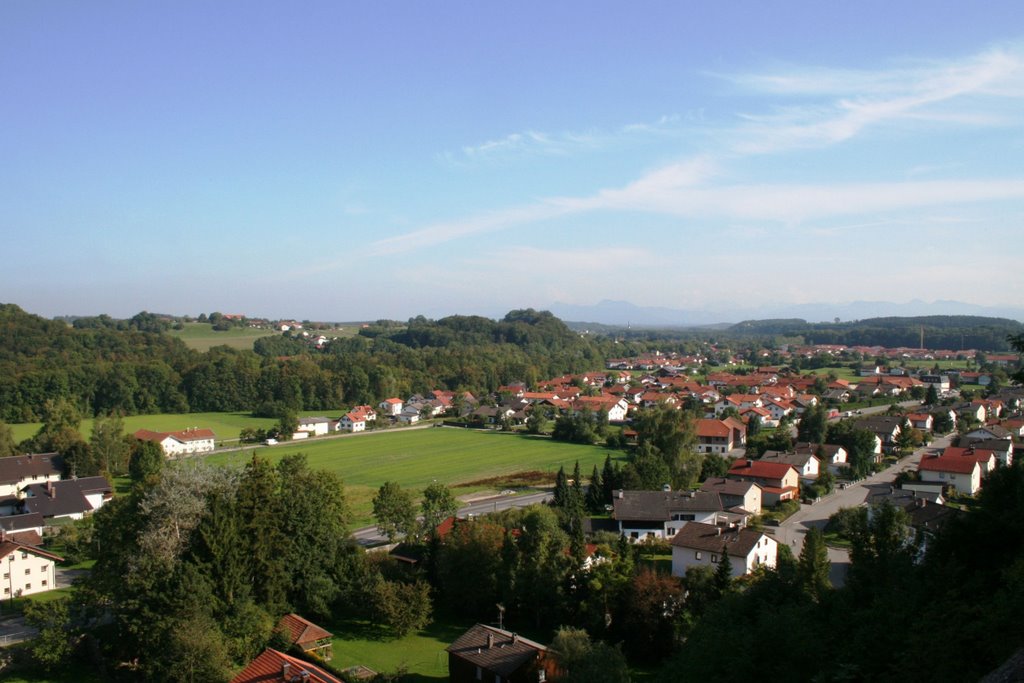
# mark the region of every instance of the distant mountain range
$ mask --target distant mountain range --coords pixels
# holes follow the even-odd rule
[[[646,307],[623,301],[604,300],[594,305],[575,305],[556,302],[548,309],[562,320],[581,323],[597,323],[608,325],[670,327],[693,327],[735,323],[745,320],[785,318],[798,318],[811,322],[832,322],[837,318],[844,322],[879,317],[906,317],[936,315],[968,315],[998,317],[1024,321],[1024,308],[985,306],[954,301],[940,301],[929,302],[914,300],[904,303],[861,301],[833,304],[821,303],[710,310],[690,310],[661,307]]]

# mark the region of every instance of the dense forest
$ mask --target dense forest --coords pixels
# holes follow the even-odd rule
[[[165,333],[144,313],[123,325],[100,317],[72,326],[25,313],[17,305],[0,305],[0,420],[17,423],[40,420],[48,400],[67,399],[84,415],[253,410],[270,402],[295,410],[336,409],[344,405],[374,403],[386,397],[442,389],[487,393],[515,380],[528,382],[601,367],[607,353],[640,353],[653,347],[643,341],[626,345],[574,333],[550,313],[530,310],[512,311],[499,322],[481,317],[454,316],[435,321],[420,317],[401,324],[382,321],[363,329],[357,337],[335,340],[322,351],[294,338],[279,336],[258,340],[252,352],[221,346],[203,354],[187,348],[183,342]]]
[[[1010,319],[972,316],[925,316],[921,317],[892,317],[867,319],[856,321],[828,323],[810,323],[801,319],[780,319],[741,322],[724,331],[723,335],[734,337],[754,336],[763,337],[779,336],[788,337],[802,337],[805,344],[831,344],[853,346],[881,346],[891,348],[905,347],[919,348],[923,329],[926,348],[955,350],[972,349],[987,351],[1004,351],[1010,348],[1007,337],[1024,332],[1024,324]]]

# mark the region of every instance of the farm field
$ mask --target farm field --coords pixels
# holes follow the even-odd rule
[[[184,329],[180,330],[171,329],[166,333],[183,340],[188,347],[200,351],[207,351],[214,346],[225,345],[237,349],[252,349],[254,342],[257,338],[281,334],[277,331],[269,329],[260,329],[245,327],[234,327],[226,331],[214,331],[212,324],[193,322],[184,324]]]
[[[424,428],[366,433],[342,438],[296,442],[282,446],[257,448],[208,456],[207,460],[215,464],[240,466],[249,461],[254,453],[275,463],[287,454],[304,453],[312,468],[335,472],[343,478],[347,496],[353,512],[353,527],[372,524],[371,499],[384,481],[395,481],[408,489],[421,490],[435,480],[452,486],[457,495],[514,487],[518,484],[511,475],[527,472],[547,472],[544,483],[551,483],[559,467],[564,466],[569,473],[578,459],[584,476],[589,475],[594,465],[601,467],[607,454],[621,458],[621,453],[601,447],[576,445],[510,433],[472,431],[456,428]]]

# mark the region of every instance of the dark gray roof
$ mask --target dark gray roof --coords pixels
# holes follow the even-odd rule
[[[752,487],[760,488],[760,485],[755,482],[749,481],[743,481],[725,478],[709,478],[701,485],[701,490],[730,496],[745,496]]]
[[[725,546],[729,555],[745,558],[765,534],[745,528],[739,529],[727,529],[722,527],[696,522],[690,522],[684,526],[673,538],[671,542],[673,546],[716,553],[720,553]]]
[[[536,660],[538,656],[546,652],[547,648],[541,644],[520,637],[508,631],[477,624],[457,639],[446,649],[451,654],[500,676],[504,679]]]
[[[0,459],[0,484],[13,484],[27,479],[31,480],[32,476],[45,477],[55,475],[60,476],[63,469],[63,457],[56,453],[43,453],[4,457]]]
[[[45,518],[71,515],[90,511],[94,509],[84,497],[88,494],[100,493],[109,494],[113,489],[104,477],[98,476],[29,485],[23,489],[26,494],[23,504],[24,511],[31,513],[39,513]]]
[[[802,468],[812,459],[817,457],[811,453],[806,452],[800,453],[789,453],[774,451],[767,451],[760,459],[772,462],[779,462],[791,465],[795,467]]]
[[[722,511],[724,507],[718,493],[703,491],[688,492],[660,491],[623,491],[621,498],[617,497],[613,499],[615,520],[669,520],[673,512],[691,512]]]
[[[14,532],[44,526],[44,521],[42,515],[35,513],[27,513],[7,516],[0,516],[0,528],[7,532]]]

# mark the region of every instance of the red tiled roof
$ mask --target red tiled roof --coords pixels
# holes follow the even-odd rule
[[[975,459],[956,456],[935,456],[923,458],[918,467],[918,471],[927,471],[948,472],[962,474],[971,474],[975,467],[979,466]]]
[[[284,665],[289,664],[289,681],[292,676],[301,676],[302,671],[308,673],[310,683],[344,683],[341,679],[332,675],[319,667],[293,656],[268,648],[231,680],[231,683],[278,683],[284,679],[282,675]]]
[[[305,645],[327,638],[332,638],[333,634],[294,613],[290,613],[283,616],[278,623],[276,630],[286,634],[292,643],[303,649],[307,649]]]
[[[710,419],[698,419],[696,422],[696,433],[698,437],[729,437],[731,430],[727,424],[720,420]]]
[[[733,462],[728,475],[755,477],[753,478],[776,479],[780,480],[786,476],[789,470],[796,470],[792,466],[785,463],[772,462],[768,462],[761,460],[750,460],[743,458],[739,458]]]

